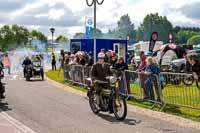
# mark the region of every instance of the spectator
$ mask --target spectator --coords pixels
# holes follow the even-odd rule
[[[11,70],[10,66],[11,68],[11,63],[9,57],[8,58],[8,53],[6,53],[3,58],[2,63],[3,61],[4,68],[7,68],[8,70],[8,74],[11,74],[11,72],[10,72]]]
[[[130,78],[129,73],[125,73],[125,75],[122,75],[123,77],[120,83],[120,87],[122,92],[125,94],[126,94],[125,88],[126,89],[127,89],[128,94],[130,94]],[[115,69],[116,68],[118,70],[123,70],[121,71],[128,70],[128,65],[127,65],[122,57],[120,57],[117,62],[116,65]]]
[[[161,101],[160,96],[161,91],[160,93],[159,90],[158,82],[157,78],[155,76],[156,74],[158,78],[159,77],[160,71],[160,70],[159,66],[155,63],[154,64],[153,59],[152,57],[148,57],[146,60],[147,65],[145,71],[147,73],[147,77],[144,83],[145,84],[145,88],[144,90],[146,97],[146,99],[152,100],[156,100],[155,99],[154,93],[153,86],[155,86],[155,90],[157,95],[157,101],[161,102],[159,101]]]
[[[65,55],[64,50],[61,50],[60,53],[59,61],[60,63],[60,69],[63,68],[64,68],[64,61]]]
[[[106,53],[105,61],[106,63],[110,63],[112,56],[112,50],[108,50]]]
[[[103,48],[99,51],[105,54],[105,49]]]
[[[120,57],[117,62],[116,65],[115,69],[116,68],[118,70],[124,70],[122,71],[127,70],[128,70],[128,65],[127,65],[122,57]]]
[[[192,69],[193,75],[195,80],[199,80],[200,78],[200,62],[196,54],[189,54],[188,56],[188,60],[191,65],[192,65]]]
[[[69,59],[70,55],[66,54],[65,53],[64,61],[64,65],[68,65],[69,63]]]
[[[117,53],[112,53],[112,56],[110,61],[110,65],[114,68],[116,67],[116,65],[118,58],[116,54]]]
[[[89,54],[88,61],[87,67],[88,66],[92,66],[94,63],[93,59],[93,55],[91,51]]]
[[[141,72],[145,70],[146,64],[146,57],[143,50],[142,52],[141,50],[140,55],[140,63],[137,70],[138,72]],[[146,97],[144,91],[144,87],[145,75],[141,73],[139,74],[139,78],[141,91],[143,95],[144,99]]]
[[[54,53],[52,53],[52,60],[51,65],[52,63],[52,70],[56,70],[56,58]]]
[[[86,60],[84,58],[83,53],[80,53],[78,57],[79,57],[79,64],[84,66],[86,64]]]
[[[74,54],[73,53],[70,57],[69,61],[69,65],[73,65],[77,64],[76,59]]]

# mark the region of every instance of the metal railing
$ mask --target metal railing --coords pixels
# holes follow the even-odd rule
[[[135,71],[134,71],[127,70],[122,73],[122,80],[120,81],[120,85],[119,85],[122,90],[123,95],[139,100],[147,100],[154,103],[152,107],[153,107],[157,104],[160,104],[162,108],[160,109],[163,109],[166,105],[170,105],[181,106],[200,110],[200,87],[199,89],[196,82],[193,78],[192,74],[176,73],[172,73],[164,72],[159,75],[154,75],[147,73],[143,73]],[[90,77],[90,73],[91,67],[89,67],[78,65],[66,65],[65,68],[64,72],[64,76],[66,81],[70,81],[75,84],[86,86],[86,78]]]

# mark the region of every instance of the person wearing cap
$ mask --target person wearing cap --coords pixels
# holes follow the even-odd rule
[[[98,59],[97,63],[92,66],[91,72],[91,76],[94,80],[95,79],[103,81],[106,81],[106,77],[112,73],[110,70],[110,66],[109,64],[105,62],[105,54],[101,52],[98,54]]]
[[[98,59],[97,63],[92,66],[91,71],[91,76],[92,80],[91,87],[92,89],[94,85],[94,81],[96,80],[103,81],[107,81],[106,78],[107,76],[112,75],[112,73],[110,69],[110,65],[106,63],[105,63],[104,59],[105,61],[105,54],[102,52],[101,51],[98,55]],[[105,86],[105,84],[95,84],[95,86],[97,97],[98,101],[97,99],[97,104],[99,104],[99,97],[101,89],[102,88],[106,87]]]

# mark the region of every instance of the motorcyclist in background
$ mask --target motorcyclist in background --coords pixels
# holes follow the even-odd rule
[[[22,65],[24,69],[23,68],[24,78],[26,74],[26,67],[30,65],[32,65],[32,61],[30,60],[28,56],[27,56],[23,62]]]

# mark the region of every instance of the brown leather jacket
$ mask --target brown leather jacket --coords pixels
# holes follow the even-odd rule
[[[106,77],[110,75],[112,75],[112,73],[110,69],[110,65],[106,63],[102,65],[98,63],[97,63],[93,65],[91,71],[91,76],[92,80],[96,80],[95,79],[97,80],[106,81]]]

